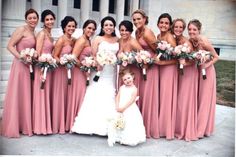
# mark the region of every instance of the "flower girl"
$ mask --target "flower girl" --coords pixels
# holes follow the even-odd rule
[[[136,103],[137,99],[137,89],[135,85],[134,84],[134,76],[132,72],[127,69],[120,72],[121,78],[122,78],[123,84],[119,89],[119,91],[116,97],[116,104],[117,116],[116,114],[113,120],[112,118],[108,131],[108,142],[109,146],[113,146],[117,141],[121,144],[133,146],[146,141],[146,139],[145,128],[143,124],[143,120],[140,112]]]

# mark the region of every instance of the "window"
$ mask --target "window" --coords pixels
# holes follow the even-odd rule
[[[114,15],[115,11],[115,0],[109,0],[109,13],[113,13]]]
[[[31,0],[27,0],[27,2],[31,2]]]
[[[92,9],[94,11],[99,11],[100,1],[101,0],[93,0]]]
[[[52,0],[52,5],[58,6],[58,0]]]
[[[130,0],[125,0],[124,13],[125,16],[129,16],[130,14]]]
[[[74,0],[74,8],[80,9],[81,0]]]

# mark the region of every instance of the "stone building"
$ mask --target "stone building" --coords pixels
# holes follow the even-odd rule
[[[56,21],[54,33],[55,37],[57,36],[60,29],[60,22],[64,16],[69,15],[75,17],[80,27],[86,19],[90,18],[96,20],[99,25],[100,19],[107,15],[113,16],[116,20],[118,25],[122,19],[131,19],[130,17],[133,11],[139,8],[144,9],[149,17],[149,27],[152,28],[156,35],[158,31],[156,24],[158,18],[161,13],[168,12],[173,18],[184,18],[187,22],[190,20],[195,18],[200,20],[203,25],[203,29],[202,34],[206,35],[210,39],[214,46],[220,50],[220,59],[230,59],[235,60],[234,52],[236,48],[236,33],[235,29],[236,25],[236,0],[200,0],[202,1],[194,0],[0,0],[0,32],[1,36],[0,45],[1,52],[0,57],[0,109],[4,98],[11,63],[13,56],[5,49],[10,36],[17,26],[24,24],[24,14],[27,9],[33,8],[39,12],[39,14],[45,9],[51,9],[56,15]],[[40,23],[37,29],[40,29],[41,24]],[[185,31],[185,32],[187,36],[187,31]]]

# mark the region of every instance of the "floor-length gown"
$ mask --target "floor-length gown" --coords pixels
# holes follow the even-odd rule
[[[160,66],[159,71],[160,69],[160,104],[159,111],[159,127],[160,135],[161,137],[165,137],[167,139],[174,139],[175,127],[176,116],[177,98],[178,78],[178,76],[177,65],[173,64],[175,65],[164,65]]]
[[[65,131],[66,116],[67,110],[66,112],[67,106],[68,93],[67,74],[67,69],[63,66],[59,66],[58,68],[53,71],[53,86],[52,105],[52,129],[54,134],[57,133],[64,134],[66,130]],[[67,45],[62,48],[60,56],[61,57],[65,54],[71,54],[72,50],[72,46],[71,45]]]
[[[187,141],[196,140],[197,140],[196,132],[197,130],[197,108],[198,88],[198,70],[195,66],[195,65],[184,66],[184,75],[179,76],[178,95],[178,101],[176,115],[176,119],[175,136],[179,139],[183,139]]]
[[[209,136],[213,134],[215,122],[216,99],[216,75],[214,65],[209,66],[211,67],[206,68],[206,73],[207,79],[203,80],[203,79],[200,75],[199,80],[199,93],[198,104],[197,123],[197,135],[200,139],[201,138],[205,136]]]
[[[4,106],[2,121],[2,135],[8,137],[19,137],[20,133],[31,136],[33,134],[32,131],[32,110],[31,106],[32,102],[32,92],[30,74],[29,67],[30,66],[25,64],[18,59],[14,58],[12,63],[9,77],[8,82],[8,86],[6,92],[4,103],[3,108]],[[18,52],[26,48],[35,48],[35,44],[36,42],[34,37],[30,37],[24,37],[17,43],[16,48]]]
[[[105,65],[102,71],[98,82],[93,82],[94,73],[91,75],[90,84],[87,88],[83,102],[76,118],[75,117],[75,122],[72,128],[72,132],[83,134],[95,134],[103,136],[107,135],[108,123],[109,119],[114,115],[115,109],[115,103],[116,81],[116,66],[112,65]],[[116,54],[119,48],[119,43],[110,43],[106,41],[102,41],[98,47],[98,51],[102,51],[104,50],[111,53]]]
[[[47,72],[46,79],[44,87],[44,89],[40,89],[41,81],[41,69],[37,67],[35,69],[35,76],[34,85],[33,90],[34,88],[33,97],[33,107],[32,105],[33,111],[33,115],[32,113],[33,119],[33,132],[36,134],[51,134],[52,132],[51,119],[51,108],[52,102],[51,98],[52,94],[52,72]],[[51,54],[54,46],[52,42],[49,38],[45,38],[43,44],[42,50],[42,54]]]
[[[146,134],[147,138],[153,137],[154,138],[158,138],[160,137],[159,132],[159,120],[158,116],[159,108],[159,66],[158,66],[154,64],[148,68],[146,74],[147,72],[147,80],[141,79],[140,80],[140,99],[139,97],[140,105],[140,110],[143,117],[144,124],[146,129]],[[151,49],[143,38],[141,38],[138,40],[143,49],[150,52],[153,57],[155,54]]]
[[[79,67],[75,67],[72,71],[72,83],[68,90],[68,103],[66,121],[66,129],[67,131],[71,131],[75,118],[77,115],[80,108],[85,94],[86,88],[86,77],[85,73],[81,71]],[[79,57],[79,61],[82,62],[86,56],[90,56],[92,51],[90,46],[88,46],[84,48]]]
[[[110,142],[110,139],[112,143],[119,142],[120,144],[131,145],[129,146],[134,146],[138,144],[146,141],[145,127],[144,126],[142,116],[136,103],[135,102],[129,106],[123,113],[124,120],[125,124],[125,126],[123,130],[116,130],[111,122],[111,138],[110,135],[109,137],[110,133],[109,131],[108,138],[108,142]],[[128,87],[124,85],[123,84],[120,88],[120,100],[119,107],[122,107],[128,103],[126,102],[129,102],[133,92],[136,89],[133,87]]]

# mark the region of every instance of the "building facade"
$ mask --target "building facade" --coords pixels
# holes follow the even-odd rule
[[[202,22],[203,26],[202,34],[206,35],[210,39],[214,46],[220,50],[220,59],[228,59],[235,60],[236,40],[236,0],[203,0],[199,1],[195,0],[123,0],[0,0],[0,35],[1,33],[0,47],[1,51],[0,56],[0,109],[4,98],[11,62],[13,57],[6,49],[7,43],[12,33],[16,27],[24,24],[24,12],[30,8],[34,8],[39,14],[46,9],[51,9],[56,15],[56,19],[55,30],[58,31],[60,26],[60,21],[67,15],[73,16],[77,20],[79,29],[81,28],[84,21],[90,18],[95,20],[99,24],[102,18],[108,15],[112,16],[116,19],[117,25],[124,19],[131,20],[131,15],[133,11],[139,8],[143,9],[149,17],[149,27],[158,35],[157,20],[161,13],[167,12],[171,15],[173,19],[178,18],[183,18],[187,22],[192,19],[198,19]],[[38,30],[42,25],[43,24],[38,24]],[[187,36],[187,31],[184,32]]]

